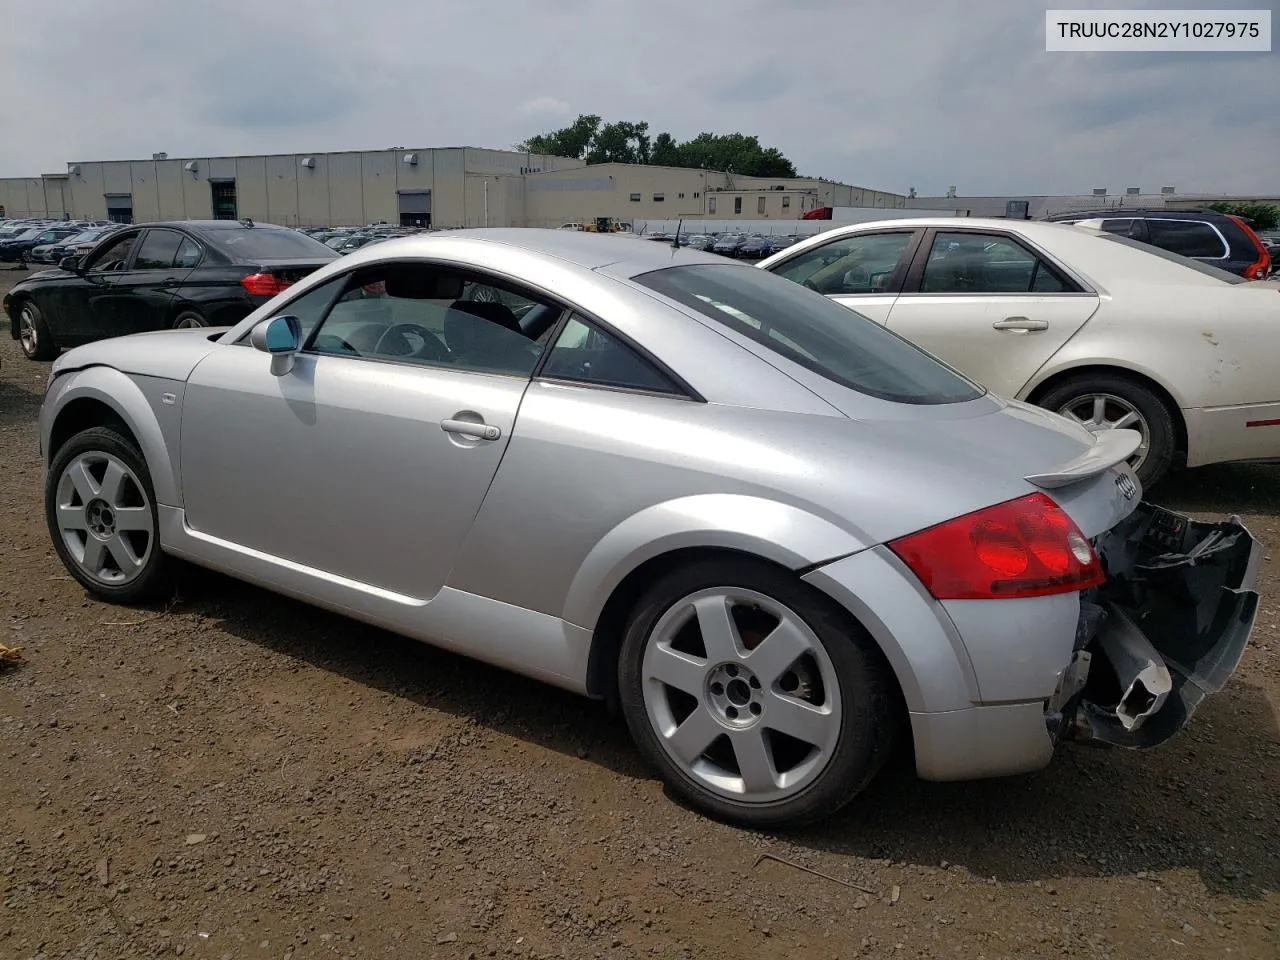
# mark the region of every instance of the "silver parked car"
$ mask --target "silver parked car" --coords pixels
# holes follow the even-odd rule
[[[1258,545],[1239,522],[1199,523],[1145,502],[1127,460],[1140,440],[1130,429],[1095,434],[1055,414],[993,395],[893,333],[798,284],[713,254],[567,230],[479,230],[388,240],[313,272],[230,330],[172,330],[96,342],[67,352],[54,363],[40,419],[48,523],[57,553],[80,584],[119,603],[157,595],[177,557],[618,705],[639,747],[677,795],[715,817],[762,827],[829,816],[864,787],[905,734],[921,777],[960,780],[1040,769],[1063,739],[1143,748],[1166,740],[1237,667],[1256,615]]]

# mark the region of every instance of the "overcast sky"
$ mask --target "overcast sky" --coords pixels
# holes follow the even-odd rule
[[[639,121],[683,139],[704,131],[753,133],[794,160],[801,173],[887,190],[941,195],[953,183],[961,195],[1086,192],[1094,187],[1177,185],[1179,192],[1280,192],[1280,54],[1073,54],[1044,52],[1044,6],[1017,0],[966,0],[942,4],[838,0],[472,0],[65,0],[4,15],[0,44],[0,177],[60,172],[70,160],[145,158],[160,150],[174,157],[462,145],[508,148],[529,134],[562,126],[581,112]],[[1068,0],[1055,7],[1153,6],[1132,1],[1100,4]],[[1275,8],[1278,0],[1244,0],[1215,6]]]

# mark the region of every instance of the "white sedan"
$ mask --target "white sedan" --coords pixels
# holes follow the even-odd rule
[[[928,218],[865,223],[821,233],[760,262],[759,267],[817,290],[923,347],[997,393],[1055,410],[1097,431],[1114,428],[1138,429],[1143,439],[1132,462],[1144,484],[1153,484],[1175,461],[1190,467],[1217,462],[1280,459],[1280,284],[1242,278],[1130,239],[1075,225],[999,219]]]

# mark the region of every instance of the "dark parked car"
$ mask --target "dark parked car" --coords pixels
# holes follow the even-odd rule
[[[84,256],[94,248],[104,238],[117,230],[122,229],[122,225],[111,225],[109,226],[93,226],[54,244],[35,248],[31,252],[31,259],[37,262],[57,264],[66,256]]]
[[[125,227],[105,238],[84,258],[67,257],[56,270],[40,272],[21,281],[4,297],[3,306],[10,319],[11,333],[30,359],[51,359],[61,348],[114,336],[173,327],[231,326],[288,286],[337,257],[333,250],[303,234],[287,228],[244,221],[185,221]]]
[[[769,249],[767,255],[771,255],[789,247],[797,243],[800,238],[796,236],[774,236],[769,238]]]
[[[749,237],[740,244],[736,251],[736,256],[745,259],[762,259],[770,254],[770,238],[758,235]]]
[[[80,232],[82,227],[73,227],[31,228],[9,239],[0,242],[0,261],[11,262],[22,262],[30,259],[30,251],[37,246],[54,243]]]
[[[1271,268],[1271,257],[1263,243],[1243,218],[1210,210],[1113,209],[1102,211],[1076,212],[1046,217],[1049,221],[1086,224],[1192,258],[1248,279],[1265,279]]]
[[[722,255],[736,258],[738,250],[741,245],[747,238],[743,235],[726,235],[721,237],[708,249],[712,252]]]

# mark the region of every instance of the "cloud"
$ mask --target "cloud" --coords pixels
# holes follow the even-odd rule
[[[570,106],[566,101],[548,96],[542,96],[524,102],[519,106],[518,111],[522,116],[550,116],[567,117],[570,112]]]
[[[505,0],[272,0],[226,0],[202,5],[159,0],[114,0],[109,4],[54,4],[38,16],[9,18],[0,34],[0,88],[21,94],[0,99],[0,177],[64,170],[66,161],[146,157],[161,149],[173,156],[470,145],[503,147],[583,113],[648,123],[683,140],[704,131],[749,133],[782,150],[803,172],[879,189],[939,194],[954,183],[962,194],[1075,193],[1097,186],[1177,186],[1180,191],[1280,191],[1273,158],[1280,154],[1280,127],[1266,99],[1277,75],[1275,54],[1046,54],[1043,9],[1018,0],[980,0],[921,8],[892,0],[794,0],[782,6],[771,0],[559,0],[554,4],[518,4]],[[1076,0],[1074,6],[1116,6]]]

